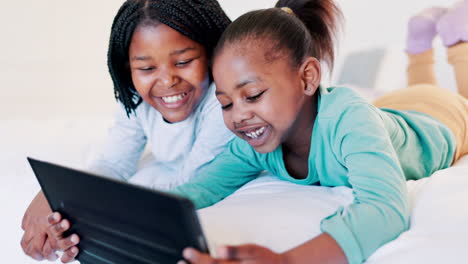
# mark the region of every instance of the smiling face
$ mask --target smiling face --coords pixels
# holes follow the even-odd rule
[[[164,118],[170,122],[178,122],[186,119],[197,106],[209,83],[208,72],[208,61],[206,52],[203,46],[164,24],[160,23],[156,25],[148,25],[138,26],[134,32],[129,49],[129,56],[132,80],[135,88],[143,100],[160,112]]]
[[[311,58],[298,67],[292,67],[289,57],[285,55],[280,55],[268,61],[265,56],[265,45],[253,45],[246,40],[225,46],[215,59],[213,69],[214,78],[217,86],[216,95],[222,106],[224,120],[227,127],[239,137],[247,141],[257,152],[264,153],[270,152],[276,149],[278,145],[296,136],[306,136],[310,138],[310,134],[302,135],[300,128],[313,122],[314,109],[305,109],[304,105],[311,106],[306,102],[311,102],[320,79],[320,67],[316,59]],[[315,69],[315,75],[311,77]]]

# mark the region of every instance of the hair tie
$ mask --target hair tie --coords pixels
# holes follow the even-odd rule
[[[287,7],[281,7],[280,9],[289,14],[294,15],[294,12],[291,8]]]

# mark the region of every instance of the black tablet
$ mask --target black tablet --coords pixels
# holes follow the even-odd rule
[[[182,250],[189,246],[204,252],[209,252],[192,202],[185,198],[158,191],[147,189],[104,177],[50,163],[28,158],[30,164],[53,211],[58,211],[71,222],[71,228],[67,234],[76,233],[80,236],[79,253],[77,259],[83,264],[117,263],[128,264],[144,264],[155,263],[174,264],[182,258]]]

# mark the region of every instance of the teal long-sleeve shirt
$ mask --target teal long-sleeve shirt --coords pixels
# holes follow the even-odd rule
[[[451,163],[454,155],[455,141],[453,134],[445,125],[427,115],[413,111],[401,111],[376,108],[348,88],[321,88],[318,103],[318,112],[311,137],[311,144],[308,162],[308,176],[304,179],[296,179],[289,175],[285,167],[281,145],[273,152],[262,154],[257,152],[244,140],[237,138],[231,141],[227,151],[217,157],[196,176],[192,181],[173,190],[174,193],[188,197],[194,202],[197,208],[207,207],[219,201],[232,193],[246,183],[256,178],[260,171],[266,170],[283,180],[303,185],[346,186],[353,188],[354,202],[345,208],[341,208],[321,221],[321,230],[331,235],[344,251],[349,263],[361,263],[382,245],[394,239],[409,227],[409,210],[406,186],[406,180],[427,177],[437,170],[448,167]]]

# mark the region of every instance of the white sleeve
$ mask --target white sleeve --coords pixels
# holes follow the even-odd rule
[[[197,172],[212,161],[215,157],[226,149],[229,142],[234,138],[234,134],[225,126],[222,114],[221,106],[215,97],[210,99],[204,107],[203,111],[200,114],[199,120],[196,125],[197,126],[196,137],[190,152],[188,154],[183,167],[180,171],[180,175],[176,178],[178,179],[177,185],[181,185],[197,175]]]
[[[119,107],[118,111],[115,115],[115,119],[114,123],[110,129],[104,142],[93,155],[93,157],[88,164],[88,170],[99,175],[121,180],[127,180],[134,175],[137,169],[137,165],[146,144],[147,138],[141,124],[140,118],[133,113],[128,117],[123,107]]]

